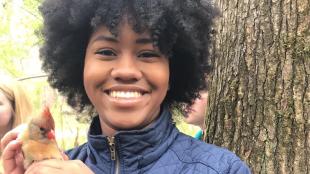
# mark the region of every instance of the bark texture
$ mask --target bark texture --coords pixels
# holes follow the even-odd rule
[[[211,50],[211,63],[214,68],[209,77],[209,108],[206,121],[207,129],[207,142],[227,147],[248,163],[254,173],[271,174],[310,174],[310,168],[310,45],[310,0],[214,0],[222,15],[216,21],[214,38]]]

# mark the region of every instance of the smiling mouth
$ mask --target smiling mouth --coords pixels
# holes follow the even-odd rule
[[[109,90],[104,92],[110,96],[110,97],[124,99],[133,99],[138,98],[144,95],[147,92],[135,91],[115,91]]]

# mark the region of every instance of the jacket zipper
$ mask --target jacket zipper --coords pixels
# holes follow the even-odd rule
[[[113,136],[111,137],[107,137],[109,145],[109,147],[111,155],[111,160],[115,161],[115,174],[119,174],[120,163],[119,160],[116,150],[115,143],[115,137]]]

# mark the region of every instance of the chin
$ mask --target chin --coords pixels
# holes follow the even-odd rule
[[[119,125],[114,126],[115,130],[121,131],[124,130],[134,130],[141,129],[142,128],[140,124],[121,124],[123,125],[117,124]]]
[[[130,130],[137,129],[142,127],[144,127],[140,125],[143,125],[143,121],[135,120],[131,118],[133,117],[128,117],[128,119],[117,120],[113,122],[112,123],[113,127],[117,130]]]

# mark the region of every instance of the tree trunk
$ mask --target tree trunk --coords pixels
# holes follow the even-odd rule
[[[209,77],[209,107],[206,121],[207,129],[207,142],[227,147],[243,159],[250,167],[254,173],[271,174],[283,173],[300,174],[310,174],[310,168],[310,38],[310,0],[215,0],[215,4],[221,11],[222,15],[216,20],[213,44],[211,50],[211,63],[214,68]]]

